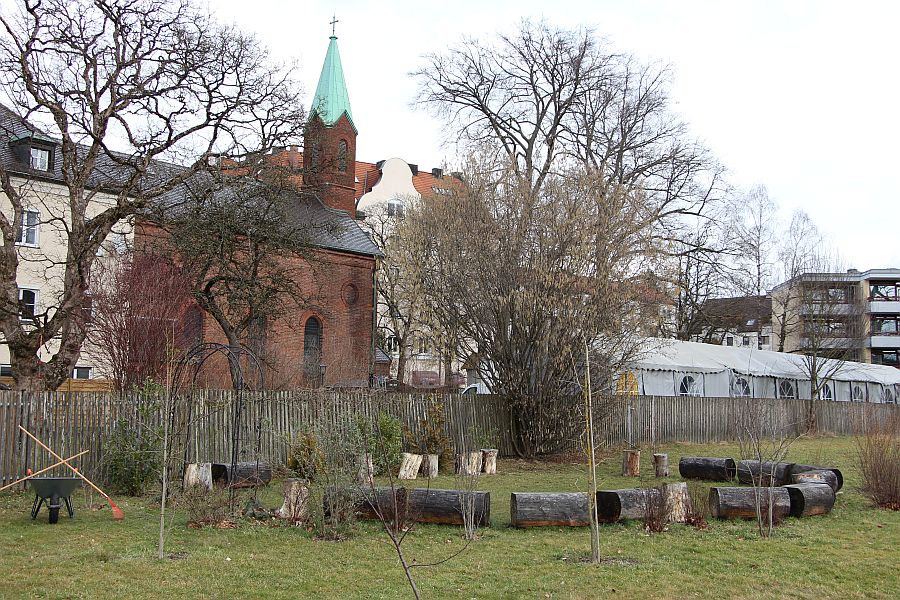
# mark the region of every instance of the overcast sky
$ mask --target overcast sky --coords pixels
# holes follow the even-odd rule
[[[464,36],[489,37],[500,31],[511,31],[522,17],[542,19],[561,27],[591,26],[617,50],[673,64],[675,75],[672,96],[676,109],[729,170],[729,180],[739,188],[764,183],[786,219],[795,208],[805,210],[839,250],[847,266],[862,269],[900,266],[900,172],[896,147],[900,136],[898,62],[900,58],[899,9],[893,2],[754,1],[750,2],[677,1],[457,0],[451,2],[259,0],[215,0],[209,5],[220,19],[257,33],[279,59],[296,62],[298,75],[311,100],[330,36],[332,13],[337,15],[337,34],[355,123],[359,131],[357,159],[371,162],[396,156],[427,170],[452,157],[442,146],[442,127],[423,110],[411,105],[416,85],[407,74],[421,63],[422,54],[443,50]]]

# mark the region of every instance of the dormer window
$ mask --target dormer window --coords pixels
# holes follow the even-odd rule
[[[49,171],[50,167],[50,151],[47,149],[32,146],[30,150],[30,164],[32,169],[43,171]]]

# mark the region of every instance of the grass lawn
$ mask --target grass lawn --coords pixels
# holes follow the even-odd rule
[[[797,441],[788,457],[790,461],[838,466],[845,474],[845,484],[830,515],[785,521],[770,540],[758,540],[753,522],[712,522],[706,531],[678,525],[663,534],[646,535],[636,522],[601,527],[601,553],[609,560],[599,567],[580,562],[590,549],[589,528],[549,528],[518,530],[508,528],[510,491],[575,491],[587,489],[585,465],[501,459],[497,476],[484,478],[480,489],[490,490],[492,526],[457,558],[439,566],[413,570],[424,598],[687,598],[900,598],[900,513],[875,509],[856,491],[859,481],[852,438],[816,438]],[[361,523],[355,536],[343,542],[318,541],[304,529],[266,526],[243,521],[238,529],[187,529],[182,513],[175,516],[166,549],[177,558],[156,560],[158,513],[150,498],[116,498],[128,517],[120,523],[112,520],[109,509],[88,510],[86,492],[77,492],[74,520],[62,514],[58,525],[48,526],[46,508],[35,522],[28,517],[33,495],[0,493],[0,598],[303,598],[393,598],[410,596],[406,581],[389,541],[373,523]],[[418,526],[403,545],[410,560],[432,563],[464,545],[458,527]],[[737,447],[728,444],[710,445],[666,445],[675,480],[680,455],[738,456]],[[620,460],[612,455],[600,467],[600,488],[635,487],[636,480],[619,477]],[[273,485],[263,493],[264,504],[278,506],[279,486]],[[454,487],[453,477],[440,477],[431,487]],[[642,470],[652,471],[648,451],[642,453]]]

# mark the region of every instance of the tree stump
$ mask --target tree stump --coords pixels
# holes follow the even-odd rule
[[[295,523],[306,520],[308,516],[308,509],[309,489],[306,480],[298,478],[288,478],[283,481],[283,504],[276,512],[277,516]]]
[[[622,471],[623,476],[634,477],[640,476],[640,450],[623,450]]]
[[[530,493],[512,492],[510,502],[510,526],[520,528],[555,526],[585,527],[590,525],[590,520],[588,504],[588,494],[579,492],[538,492]]]
[[[716,518],[725,519],[756,519],[756,512],[757,492],[759,496],[759,502],[764,519],[768,513],[768,504],[770,490],[773,498],[773,520],[778,523],[791,513],[791,501],[787,489],[783,487],[764,487],[760,488],[746,487],[712,487],[709,494],[709,506],[711,515]]]
[[[374,467],[372,455],[369,453],[357,454],[357,463],[358,467],[357,476],[357,483],[362,486],[369,487],[373,484],[374,478]]]
[[[213,486],[212,467],[212,463],[191,463],[186,466],[183,482],[183,487],[186,489],[193,487],[201,487],[207,491],[211,491]]]
[[[421,469],[423,477],[430,479],[437,478],[439,471],[439,454],[428,454],[424,456]]]
[[[475,451],[458,454],[457,459],[457,473],[464,476],[475,476],[479,475],[481,471],[482,455],[482,451]]]
[[[719,481],[730,481],[734,480],[736,473],[736,465],[734,460],[730,458],[696,457],[682,457],[679,462],[679,472],[682,477],[688,479],[697,479]]]
[[[672,523],[686,523],[688,519],[688,515],[692,513],[692,505],[688,490],[687,483],[683,482],[666,484],[663,488],[663,492],[666,500],[666,505],[668,517],[668,521]]]
[[[670,474],[668,462],[668,455],[664,453],[653,453],[653,461],[656,477],[669,477]]]
[[[482,457],[482,472],[485,474],[496,474],[497,470],[497,461],[498,449],[481,449]]]
[[[422,454],[404,453],[401,454],[401,461],[398,476],[399,479],[404,480],[412,480],[416,479],[422,460]]]
[[[815,483],[829,485],[835,493],[840,489],[839,482],[833,470],[814,470],[816,471],[793,472],[791,476],[792,484]]]
[[[825,514],[832,510],[835,500],[835,493],[832,487],[823,482],[817,483],[805,483],[795,484],[784,486],[789,494],[791,506],[790,513],[792,517],[804,517]]]

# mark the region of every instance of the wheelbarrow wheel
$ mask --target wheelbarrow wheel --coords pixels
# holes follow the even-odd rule
[[[59,518],[60,502],[60,498],[56,494],[52,495],[50,503],[48,504],[49,516],[49,520],[48,518],[50,524],[56,524]]]

